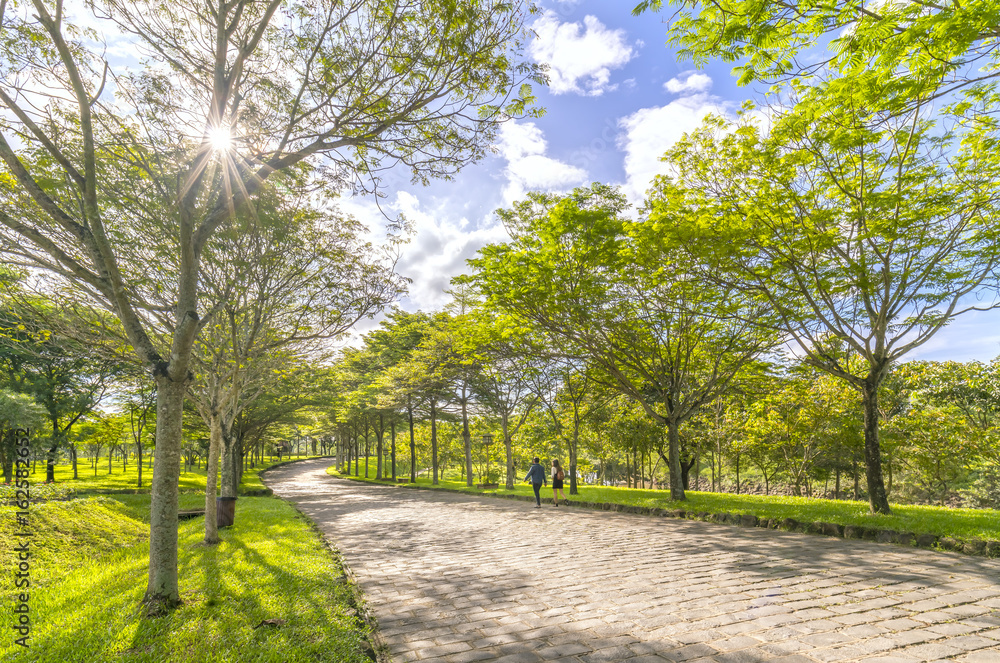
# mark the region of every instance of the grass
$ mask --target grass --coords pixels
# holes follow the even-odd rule
[[[56,485],[70,489],[77,494],[117,492],[124,491],[149,493],[153,470],[143,465],[143,487],[138,487],[138,471],[135,463],[130,463],[123,471],[120,461],[112,465],[112,473],[108,472],[107,462],[99,463],[96,476],[88,461],[79,461],[78,466],[78,479],[73,479],[72,465],[66,464],[55,465],[55,475]],[[254,468],[246,467],[241,484],[241,493],[265,488],[259,477],[260,472],[274,465],[289,461],[288,456],[280,461],[276,459],[265,460]],[[182,464],[179,485],[180,492],[204,492],[206,483],[206,469],[200,468],[185,472]],[[39,463],[36,473],[28,477],[34,491],[43,484],[45,477],[45,464]],[[291,457],[292,460],[313,458],[317,456]]]
[[[340,564],[307,521],[288,504],[274,497],[243,497],[237,503],[236,525],[221,531],[222,543],[209,547],[202,543],[204,520],[181,521],[179,537],[180,589],[184,604],[170,615],[153,619],[143,617],[138,609],[147,579],[149,495],[95,497],[31,506],[30,514],[32,531],[31,646],[27,651],[13,644],[12,630],[0,642],[0,661],[212,662],[333,661],[359,663],[370,660],[364,652],[366,633],[352,606],[352,592]],[[0,535],[10,542],[15,521],[10,507],[0,508]],[[198,507],[199,495],[181,495],[181,508]],[[2,576],[10,579],[11,552],[0,558]],[[278,626],[260,625],[268,619],[285,620]]]
[[[824,522],[947,536],[963,539],[971,538],[1000,540],[1000,511],[987,509],[956,509],[932,506],[892,505],[893,514],[889,516],[870,514],[868,502],[777,496],[766,496],[686,491],[686,501],[671,501],[668,491],[660,490],[581,485],[577,496],[570,496],[571,501],[606,503],[693,512],[751,514],[760,518],[793,519],[803,523]],[[512,492],[504,488],[483,490],[466,486],[464,481],[441,481],[438,486],[432,486],[431,480],[418,477],[416,486],[481,494],[534,496],[531,486],[517,482]],[[327,473],[374,483],[374,479],[338,473],[334,466],[327,469]],[[551,498],[551,487],[542,487],[542,496]],[[569,483],[567,479],[565,492],[569,497]],[[369,473],[374,478],[374,468]]]

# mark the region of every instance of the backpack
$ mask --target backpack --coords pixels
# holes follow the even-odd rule
[[[556,477],[559,481],[564,479],[564,473],[562,469],[563,468],[559,468],[556,473]]]

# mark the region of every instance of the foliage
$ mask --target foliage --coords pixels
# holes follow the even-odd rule
[[[806,79],[832,75],[839,86],[880,88],[883,94],[877,103],[883,108],[898,109],[930,95],[957,96],[964,102],[984,101],[995,105],[995,81],[1000,71],[994,39],[1000,20],[1000,6],[993,2],[935,3],[925,1],[873,3],[777,3],[766,0],[723,0],[708,2],[697,0],[642,0],[632,13],[660,10],[667,3],[678,8],[668,27],[669,43],[700,66],[714,56],[733,63],[741,86],[756,80],[777,82],[791,78]]]
[[[683,499],[680,453],[679,427],[727,387],[737,372],[770,349],[776,338],[751,322],[765,311],[743,296],[740,287],[716,287],[698,276],[674,242],[664,241],[658,224],[627,220],[625,196],[616,189],[596,183],[564,197],[533,192],[511,209],[497,212],[512,236],[511,242],[484,247],[471,263],[476,272],[472,279],[485,296],[486,305],[550,338],[561,353],[592,367],[595,377],[636,401],[650,417],[668,429],[671,487],[677,499]]]

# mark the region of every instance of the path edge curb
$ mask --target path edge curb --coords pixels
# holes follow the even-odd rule
[[[351,604],[360,619],[368,629],[366,640],[367,647],[366,652],[377,663],[393,663],[390,654],[390,649],[380,631],[378,621],[366,598],[355,574],[333,540],[322,531],[315,521],[302,511],[294,501],[273,493],[271,488],[272,492],[269,496],[286,502],[300,515],[319,538],[343,571],[346,583],[351,599]],[[294,463],[327,458],[333,458],[333,456],[315,458],[301,459],[286,462],[266,468],[260,475],[273,469]]]

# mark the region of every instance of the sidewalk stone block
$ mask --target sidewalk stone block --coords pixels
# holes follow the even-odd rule
[[[711,514],[573,502],[578,509],[533,509],[533,500],[504,499],[333,479],[324,473],[328,461],[305,461],[278,468],[266,476],[270,489],[297,505],[342,553],[380,626],[380,634],[395,661],[534,663],[544,661],[651,663],[818,663],[822,662],[906,663],[947,660],[957,663],[1000,663],[1000,559],[1000,541],[953,540],[940,543],[978,556],[949,555],[934,550],[935,536],[814,522],[805,527],[821,536],[800,533],[804,526],[794,520],[759,519],[749,514]],[[903,545],[894,547],[869,541],[875,538]]]

